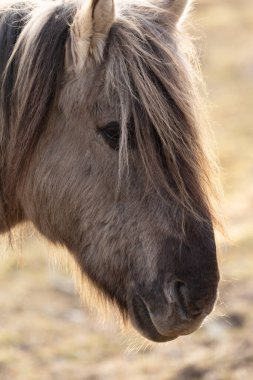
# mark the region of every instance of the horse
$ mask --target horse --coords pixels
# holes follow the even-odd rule
[[[49,242],[66,247],[83,274],[104,297],[117,307],[123,319],[129,322],[139,334],[153,342],[166,342],[194,332],[213,309],[216,301],[219,277],[214,230],[218,222],[214,204],[216,184],[216,165],[207,148],[207,143],[203,136],[208,124],[203,124],[199,69],[196,64],[196,55],[185,27],[185,21],[192,5],[190,0],[140,0],[136,1],[92,0],[81,1],[73,0],[21,1],[2,3],[0,7],[0,66],[1,86],[0,109],[0,233],[10,233],[14,226],[30,221]]]

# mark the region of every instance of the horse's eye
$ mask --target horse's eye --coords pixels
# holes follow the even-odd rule
[[[116,121],[112,121],[102,128],[98,128],[98,133],[101,134],[105,141],[110,147],[111,149],[115,150],[119,150],[120,132],[120,126],[118,122]]]

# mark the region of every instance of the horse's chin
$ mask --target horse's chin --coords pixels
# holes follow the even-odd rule
[[[157,332],[154,334],[149,332],[147,333],[143,333],[143,331],[139,331],[139,333],[147,339],[153,342],[158,343],[163,343],[167,342],[172,341],[178,338],[178,335],[164,336],[160,334]]]
[[[150,318],[150,322],[146,323],[147,321],[144,323],[137,322],[135,319],[131,318],[131,322],[135,330],[142,336],[152,342],[159,343],[163,343],[172,341],[180,337],[180,336],[184,336],[189,335],[196,331],[199,327],[198,325],[196,328],[180,332],[181,333],[172,332],[165,335],[160,334],[153,323]]]
[[[131,319],[133,327],[134,327],[137,332],[145,338],[153,342],[158,343],[162,343],[172,341],[176,339],[180,335],[174,334],[173,334],[166,336],[160,334],[155,327],[151,320],[152,326],[150,323],[148,326],[143,324],[142,325],[138,322],[137,324],[135,320]]]

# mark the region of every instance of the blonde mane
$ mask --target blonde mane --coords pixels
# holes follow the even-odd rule
[[[121,172],[127,171],[129,159],[129,146],[128,141],[129,125],[133,127],[141,160],[145,171],[149,180],[161,195],[166,198],[166,194],[172,198],[197,219],[207,216],[212,218],[214,223],[218,223],[217,211],[215,205],[220,190],[216,181],[218,168],[205,137],[204,129],[210,128],[200,93],[203,88],[202,80],[196,53],[190,39],[184,31],[169,24],[168,11],[154,5],[142,6],[129,4],[126,8],[121,8],[117,21],[113,25],[108,40],[105,59],[107,87],[109,92],[116,92],[118,96],[122,133],[120,149]],[[206,209],[206,215],[200,214]]]

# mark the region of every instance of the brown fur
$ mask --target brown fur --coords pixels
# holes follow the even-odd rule
[[[30,5],[14,48],[6,59],[6,66],[2,81],[1,118],[2,149],[1,182],[2,199],[1,224],[2,231],[23,220],[31,220],[39,231],[51,241],[62,244],[70,250],[81,268],[103,293],[119,306],[124,315],[131,313],[130,300],[134,283],[146,297],[155,291],[162,297],[162,285],[168,273],[194,285],[194,297],[206,305],[214,302],[218,278],[212,225],[217,219],[211,200],[216,193],[214,164],[207,153],[202,138],[200,118],[201,108],[198,92],[199,80],[192,48],[182,28],[177,27],[186,3],[179,0],[122,5],[117,5],[115,14],[113,1],[99,0],[80,6],[72,2],[65,4],[47,2],[40,6]],[[120,126],[119,152],[112,150],[103,136],[105,126],[116,120]],[[1,21],[6,34],[10,32],[3,20],[18,14],[16,7],[2,13]]]

